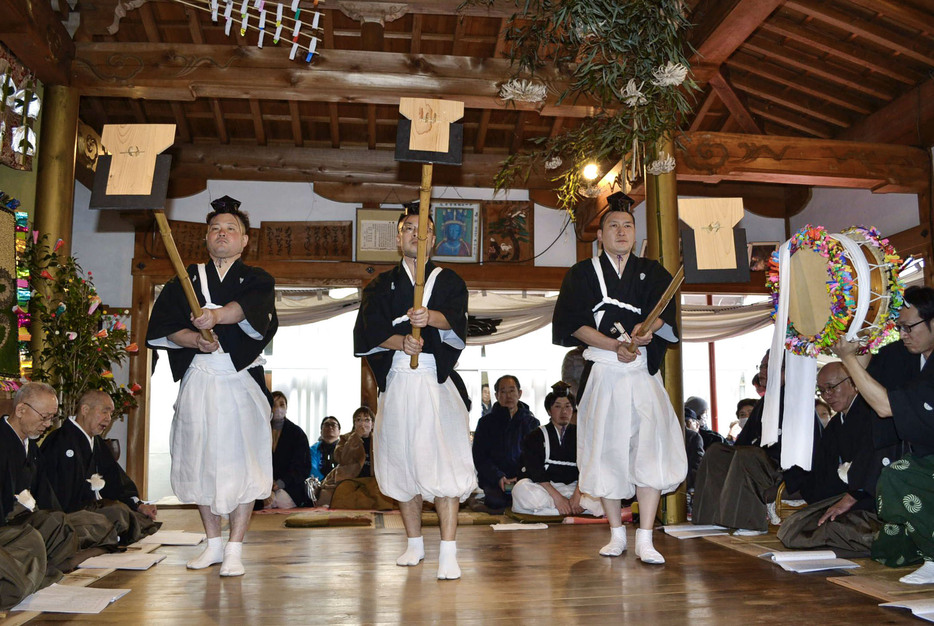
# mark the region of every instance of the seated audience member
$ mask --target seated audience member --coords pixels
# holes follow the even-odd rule
[[[566,383],[557,383],[545,399],[546,412],[550,415],[549,423],[529,433],[523,441],[519,479],[512,491],[512,511],[519,513],[542,516],[573,515],[585,512],[592,515],[603,516],[602,503],[597,499],[581,494],[577,486],[579,472],[576,461],[577,451],[576,426],[570,422],[577,404]]]
[[[84,511],[67,515],[62,511],[45,471],[36,441],[57,418],[58,402],[54,388],[44,383],[30,382],[22,386],[14,396],[12,414],[4,416],[0,428],[0,526],[29,526],[39,532],[45,545],[47,574],[52,577],[60,576],[60,571],[68,571],[78,564],[74,560],[77,550],[94,547],[115,548],[117,544],[117,533],[112,522],[99,514]]]
[[[481,385],[481,416],[487,414],[492,408],[491,396],[489,384],[485,383]]]
[[[688,398],[685,404],[685,408],[690,409],[695,413],[699,424],[697,431],[700,435],[703,441],[705,450],[715,443],[727,443],[726,438],[719,433],[710,429],[708,425],[709,406],[706,400],[695,396]]]
[[[876,486],[876,511],[884,526],[872,542],[872,558],[893,567],[924,562],[916,571],[899,579],[905,584],[934,584],[934,482],[930,479],[934,473],[934,366],[930,355],[934,352],[934,288],[913,286],[904,291],[905,306],[901,309],[897,326],[902,339],[882,347],[866,367],[856,353],[857,344],[839,340],[832,349],[842,360],[862,397],[881,418],[873,421],[873,434],[878,452],[888,447],[897,454],[911,450],[893,463],[894,456],[883,459],[883,468]]]
[[[334,456],[335,449],[340,436],[340,424],[337,418],[333,416],[327,416],[321,423],[319,440],[310,447],[311,465],[311,476],[323,481],[324,477],[337,466]]]
[[[815,401],[815,410],[821,423],[821,428],[826,428],[833,415],[833,412],[830,404],[818,397]]]
[[[305,489],[305,481],[311,472],[311,455],[307,437],[301,427],[286,418],[288,404],[287,399],[281,391],[275,391],[271,394],[273,399],[273,407],[271,420],[273,481],[271,494],[266,500],[257,502],[257,507],[285,509],[308,506],[310,502]]]
[[[694,491],[696,475],[702,461],[704,454],[704,447],[703,440],[697,430],[699,426],[696,414],[690,408],[684,407],[685,433],[685,443],[688,465],[688,471],[686,479],[686,484],[689,494]]]
[[[472,450],[474,462],[478,475],[478,483],[484,492],[486,508],[493,510],[501,510],[511,505],[512,500],[510,491],[518,479],[522,443],[526,436],[541,425],[524,402],[520,401],[522,393],[518,379],[512,375],[506,375],[499,378],[493,386],[497,401],[488,413],[480,418],[474,436]]]
[[[11,526],[0,524],[0,611],[7,611],[28,596],[42,588],[58,581],[61,577],[61,572],[48,570],[48,559],[42,535],[29,525]]]
[[[692,524],[715,524],[742,530],[742,534],[767,533],[769,523],[781,523],[774,511],[774,499],[778,488],[784,478],[789,495],[800,488],[803,470],[796,466],[784,472],[780,468],[781,448],[781,427],[784,409],[783,396],[779,408],[779,441],[765,448],[760,445],[764,400],[760,400],[752,412],[735,445],[717,444],[707,447],[696,477]],[[760,378],[764,384],[768,381],[768,351],[760,363]],[[784,370],[778,373],[782,378],[782,391],[784,387]]]
[[[874,513],[875,485],[882,467],[881,459],[875,454],[871,423],[878,417],[859,395],[842,363],[832,361],[821,369],[817,376],[818,391],[836,413],[825,427],[818,445],[813,466],[801,488],[801,494],[809,505],[783,521],[777,537],[789,548],[830,548],[846,552],[850,555],[868,556],[874,533],[881,527]]]
[[[100,513],[113,522],[122,543],[129,544],[157,531],[161,524],[155,522],[157,511],[155,506],[141,502],[138,489],[114,457],[111,450],[102,437],[112,422],[114,403],[109,394],[100,390],[90,390],[81,395],[77,404],[77,415],[69,417],[59,428],[51,432],[43,441],[40,450],[45,471],[62,509],[67,513],[85,510]]]
[[[330,506],[336,489],[341,482],[354,479],[367,479],[360,484],[370,491],[373,498],[386,498],[380,493],[373,477],[372,464],[372,437],[375,415],[369,407],[362,406],[353,413],[353,430],[339,438],[335,451],[335,459],[337,466],[325,478],[317,504],[321,506]],[[334,505],[338,508],[350,508],[352,507]]]
[[[755,389],[759,397],[763,397],[766,392],[766,385],[764,380],[760,378],[758,373],[754,375],[751,382]]]
[[[750,398],[740,400],[737,404],[736,415],[737,419],[731,423],[727,440],[734,443],[744,427],[753,409],[757,405],[757,400]]]

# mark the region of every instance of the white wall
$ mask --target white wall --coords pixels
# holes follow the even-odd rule
[[[824,226],[833,233],[854,225],[875,226],[885,237],[919,225],[917,194],[874,194],[868,190],[856,189],[814,188],[811,200],[802,212],[790,219],[791,228],[793,232],[808,224]]]

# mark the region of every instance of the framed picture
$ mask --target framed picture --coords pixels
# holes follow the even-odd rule
[[[488,201],[482,203],[484,216],[484,246],[483,258],[484,262],[505,262],[525,264],[533,264],[534,251],[533,230],[534,208],[532,201]]]
[[[397,242],[397,222],[399,215],[399,210],[364,209],[358,208],[356,214],[356,248],[355,260],[365,262],[398,262],[401,257]]]
[[[434,201],[432,205],[436,239],[432,257],[434,261],[449,262],[474,262],[478,261],[479,238],[480,204],[476,202]]]
[[[780,242],[752,242],[748,244],[749,260],[749,271],[767,271],[771,254],[779,247]]]

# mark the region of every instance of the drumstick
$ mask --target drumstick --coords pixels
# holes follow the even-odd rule
[[[662,295],[656,305],[643,322],[639,333],[633,337],[643,337],[649,334],[646,330],[651,327],[664,310],[675,295],[680,287],[684,279],[683,264],[676,273],[668,287]],[[638,347],[633,343],[626,344],[626,350],[633,354]]]

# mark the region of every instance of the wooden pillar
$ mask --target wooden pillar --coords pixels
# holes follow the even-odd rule
[[[65,242],[60,252],[67,255],[71,253],[71,241],[73,214],[79,97],[77,90],[64,86],[53,85],[45,87],[41,127],[41,145],[38,151],[36,207],[33,226],[42,234],[48,234],[51,246],[60,238]]]
[[[67,255],[71,254],[78,117],[79,96],[77,90],[59,85],[50,85],[45,88],[40,134],[40,145],[37,151],[36,205],[33,215],[33,227],[42,235],[48,234],[48,244],[53,247],[58,239],[64,240],[58,254]],[[34,353],[38,354],[44,346],[44,333],[38,321],[34,319],[30,328],[32,336],[31,345]]]
[[[146,500],[148,493],[148,456],[150,392],[151,384],[152,351],[145,348],[145,335],[153,297],[153,282],[151,277],[142,273],[133,273],[131,320],[130,327],[131,341],[141,347],[138,353],[129,355],[129,381],[139,383],[142,388],[136,395],[139,406],[128,414],[127,423],[126,470],[130,478],[134,480],[140,492],[140,497]]]
[[[646,186],[647,257],[656,258],[672,275],[680,267],[680,241],[679,236],[676,174],[672,172],[657,176],[646,174]],[[667,392],[683,426],[683,382],[682,353],[678,345],[667,351],[661,368]],[[686,486],[682,484],[677,491],[664,497],[660,512],[663,522],[667,524],[683,522],[686,518]],[[671,137],[667,136],[658,144],[658,150],[671,154],[676,154]],[[675,298],[677,324],[681,326],[680,292]]]

